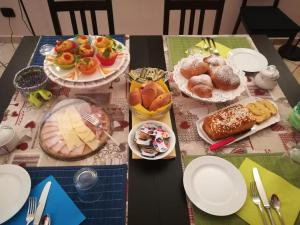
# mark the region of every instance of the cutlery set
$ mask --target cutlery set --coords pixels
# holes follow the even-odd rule
[[[51,185],[51,181],[48,181],[44,187],[40,196],[38,203],[37,202],[37,198],[35,197],[29,197],[29,201],[27,214],[26,219],[26,225],[29,225],[33,220],[33,225],[50,225],[50,216],[48,215],[42,216],[46,203],[48,195]]]
[[[280,205],[279,198],[274,193],[272,196],[270,202],[267,198],[266,192],[265,190],[261,179],[257,168],[253,168],[253,172],[254,182],[250,182],[250,194],[252,198],[253,203],[257,205],[260,211],[264,225],[268,224],[265,218],[264,213],[264,208],[266,209],[271,225],[275,225],[275,223],[271,213],[271,206],[275,209],[280,219],[281,225],[285,224],[282,216],[280,212]]]
[[[216,46],[216,44],[213,38],[209,37],[205,38],[201,38],[201,41],[203,41],[203,45],[202,47],[198,46],[197,45],[189,49],[188,52],[190,54],[199,53],[203,53],[201,52],[206,51],[210,53],[211,54],[219,56],[220,54]]]

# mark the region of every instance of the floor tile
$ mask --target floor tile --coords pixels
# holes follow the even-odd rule
[[[300,66],[298,66],[294,72],[293,74],[296,79],[297,80],[299,85],[300,85]]]

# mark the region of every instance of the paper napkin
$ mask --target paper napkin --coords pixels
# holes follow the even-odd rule
[[[51,218],[51,225],[77,225],[81,223],[85,218],[85,217],[62,188],[58,182],[57,182],[53,176],[49,176],[38,184],[32,189],[30,193],[30,197],[37,197],[38,200],[45,185],[48,181],[51,181],[51,185],[44,210],[43,215],[47,213]],[[7,225],[22,225],[26,224],[25,221],[27,213],[28,205],[28,200],[19,212],[12,218],[4,224]]]
[[[281,202],[281,211],[286,225],[293,225],[298,215],[300,208],[300,189],[294,186],[281,177],[274,173],[266,169],[250,159],[246,158],[241,165],[239,169],[243,176],[245,180],[247,187],[248,192],[246,201],[243,207],[236,214],[251,225],[258,225],[263,224],[258,206],[254,204],[250,195],[250,184],[253,180],[252,170],[255,166],[258,170],[268,198],[269,200],[273,193],[276,193],[279,198]],[[276,224],[280,224],[279,218],[275,211],[272,208],[272,215],[275,220]],[[267,212],[265,212],[265,216],[268,221]]]

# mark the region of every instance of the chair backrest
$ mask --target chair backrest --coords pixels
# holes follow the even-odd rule
[[[202,34],[204,19],[206,9],[207,10],[215,10],[216,13],[213,30],[213,34],[218,34],[219,32],[223,11],[225,0],[165,0],[164,9],[164,15],[163,34],[168,34],[169,30],[169,19],[171,10],[181,10],[180,19],[179,34],[184,34],[185,15],[187,10],[190,10],[190,18],[189,25],[188,34],[193,34],[194,23],[195,17],[195,11],[200,10],[199,22],[198,29],[198,34]]]
[[[107,11],[108,22],[109,28],[109,34],[115,34],[114,28],[114,24],[112,8],[112,4],[111,0],[80,0],[82,1],[77,0],[67,1],[68,0],[62,1],[48,0],[48,4],[56,35],[62,35],[61,27],[58,16],[58,12],[69,12],[69,13],[74,34],[78,34],[78,29],[75,14],[76,10],[80,12],[81,23],[82,23],[83,34],[89,34],[86,17],[85,11],[89,11],[91,15],[91,20],[92,24],[93,34],[98,35],[98,26],[96,16],[96,11]]]
[[[273,7],[277,7],[279,3],[279,0],[274,0],[273,3]],[[248,0],[243,0],[242,5],[240,6],[245,7],[247,4]]]

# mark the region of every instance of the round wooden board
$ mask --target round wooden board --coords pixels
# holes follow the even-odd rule
[[[47,147],[43,141],[42,134],[42,132],[44,125],[47,121],[47,120],[48,119],[44,120],[40,126],[39,131],[38,138],[39,136],[39,142],[40,146],[45,153],[51,157],[52,157],[59,160],[68,161],[75,161],[85,159],[101,150],[106,144],[109,138],[105,133],[105,132],[101,132],[101,133],[98,137],[100,144],[95,150],[93,150],[86,145],[85,146],[82,154],[74,155],[67,155],[60,152],[56,152],[52,151]],[[111,133],[111,121],[107,113],[99,106],[94,105],[91,103],[87,103],[92,105],[90,106],[96,108],[100,111],[104,121],[106,121],[104,129],[106,130],[106,132]],[[96,128],[93,125],[86,121],[83,122],[95,133]],[[82,100],[80,99],[80,101],[84,101]]]

